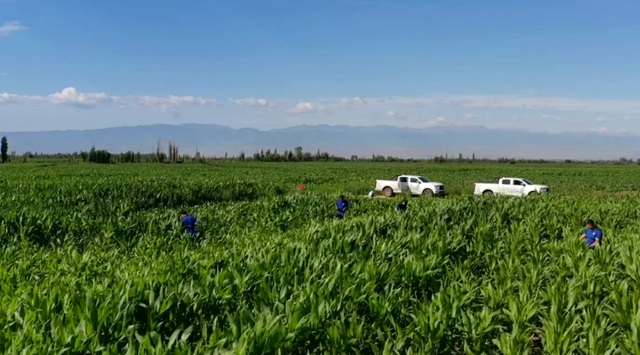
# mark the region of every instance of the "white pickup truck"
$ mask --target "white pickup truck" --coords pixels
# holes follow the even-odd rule
[[[521,178],[516,178],[505,177],[494,180],[494,183],[476,183],[474,186],[474,195],[501,195],[522,196],[526,196],[534,194],[547,194],[550,190],[548,186],[535,184],[528,180]]]
[[[393,180],[376,180],[376,191],[381,191],[388,198],[400,193],[409,193],[412,195],[423,195],[428,197],[435,196],[445,196],[445,189],[444,184],[437,182],[431,182],[426,178],[422,176],[410,175],[403,175],[395,177]]]

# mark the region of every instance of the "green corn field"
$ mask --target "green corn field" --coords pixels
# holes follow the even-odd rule
[[[0,214],[0,352],[11,354],[640,354],[640,166],[382,163],[329,163],[289,164],[221,163],[209,165],[63,165],[10,164],[1,167]],[[395,213],[396,199],[366,199],[366,193],[381,179],[404,173],[423,175],[447,185],[447,198],[411,198],[407,214]],[[551,187],[551,195],[521,198],[472,196],[473,184],[503,175],[520,176]],[[580,239],[586,219],[594,219],[604,232],[604,245],[591,251]],[[196,239],[181,231],[180,211],[185,209],[201,221]],[[335,220],[335,201],[341,193],[349,196],[353,208],[344,220]]]

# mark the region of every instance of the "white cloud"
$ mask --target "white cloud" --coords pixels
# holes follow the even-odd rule
[[[592,129],[593,132],[601,133],[605,133],[609,132],[608,128],[606,127],[600,127]]]
[[[635,101],[627,100],[588,100],[565,98],[549,98],[527,97],[511,95],[470,95],[466,96],[400,97],[365,98],[361,97],[324,99],[301,101],[302,106],[286,110],[295,113],[315,111],[319,110],[318,102],[326,103],[325,111],[330,112],[338,111],[347,107],[364,110],[373,105],[385,105],[385,111],[392,111],[397,112],[401,106],[449,106],[461,108],[547,110],[585,112],[601,112],[605,114],[635,114],[640,113],[640,100]],[[159,97],[140,96],[135,100],[131,97],[121,98],[96,94],[85,94],[78,92],[70,93],[78,96],[64,94],[62,98],[55,96],[50,99],[62,103],[79,101],[79,105],[91,105],[95,102],[109,101],[110,97],[114,101],[124,101],[130,104],[133,100],[136,105],[147,106],[172,106],[186,104],[199,104],[220,103],[212,99],[199,98],[190,96],[180,97]],[[274,105],[264,98],[232,98],[227,100],[234,104],[261,107],[270,107]],[[473,113],[463,113],[464,118],[469,120],[475,117]],[[550,115],[546,117],[557,121],[560,115]]]
[[[606,120],[606,118],[601,116],[602,117],[598,117],[597,116],[596,121],[601,122],[607,121]]]
[[[393,106],[394,111],[398,105],[405,106],[450,106],[462,108],[501,109],[540,110],[572,111],[579,112],[626,113],[640,113],[640,100],[589,100],[568,98],[528,97],[513,95],[467,95],[465,96],[403,97],[395,97],[365,98],[361,97],[347,98],[321,99],[328,105],[328,110],[338,110],[343,107],[364,107],[368,104],[373,105],[377,104],[389,106]]]
[[[368,102],[364,99],[359,97],[356,97],[352,98],[342,98],[341,101],[344,104],[354,104],[363,105],[367,103]]]
[[[70,87],[64,89],[60,92],[44,96],[30,96],[5,93],[0,93],[0,103],[47,103],[57,105],[68,105],[83,108],[92,108],[99,105],[106,104],[116,104],[121,107],[130,107],[135,106],[146,107],[159,110],[165,112],[176,112],[180,106],[189,105],[202,105],[219,104],[219,100],[189,96],[171,96],[165,97],[143,96],[110,96],[105,93],[85,93],[78,91],[76,88]]]
[[[128,106],[135,106],[146,107],[159,110],[163,112],[176,112],[180,106],[195,105],[203,106],[204,105],[221,104],[218,100],[214,99],[189,96],[173,96],[165,97],[143,96],[129,96],[127,97],[113,97],[113,101],[118,104]]]
[[[56,104],[65,104],[85,108],[90,108],[102,103],[113,102],[113,98],[104,93],[84,93],[78,92],[73,86],[62,90],[61,92],[52,94],[47,97],[47,101]]]
[[[631,112],[610,111],[590,112],[571,111],[565,103],[555,105],[568,111],[540,106],[546,100],[557,100],[562,103],[564,99],[541,99],[533,98],[490,96],[391,98],[313,98],[291,99],[283,98],[273,101],[258,97],[238,98],[225,98],[225,106],[211,110],[201,106],[222,104],[215,99],[191,96],[116,96],[106,92],[88,92],[71,87],[52,94],[30,96],[13,93],[0,93],[0,104],[15,104],[10,110],[25,110],[26,115],[36,115],[37,111],[56,112],[53,106],[70,106],[96,110],[95,114],[107,115],[112,114],[102,108],[122,109],[121,114],[148,115],[147,121],[163,120],[146,111],[166,112],[175,115],[190,106],[188,121],[202,121],[215,120],[213,113],[232,118],[234,124],[260,128],[289,126],[300,122],[285,113],[310,115],[304,122],[310,124],[337,124],[370,125],[387,123],[391,120],[416,127],[426,127],[453,124],[484,124],[491,128],[521,128],[517,121],[531,122],[531,118],[539,118],[532,130],[546,130],[556,132],[568,129],[574,131],[592,131],[590,126],[576,125],[572,120],[592,121],[594,127],[609,126],[608,121],[630,121],[623,125],[632,132],[640,132],[635,116],[640,114],[640,101],[627,101],[623,106]],[[583,107],[589,110],[603,109],[599,101],[585,100]],[[256,108],[268,120],[259,120],[243,106]],[[74,113],[67,110],[64,114],[83,116],[81,112]],[[608,134],[616,133],[618,128],[610,126]],[[639,113],[632,113],[637,102]],[[524,100],[526,109],[521,108]],[[603,122],[598,117],[607,118]],[[136,118],[131,121],[140,122]]]
[[[5,22],[3,26],[0,27],[0,37],[5,36],[7,36],[14,32],[19,31],[27,30],[28,28],[17,21],[13,21],[9,22]]]
[[[17,95],[6,93],[0,93],[0,103],[17,102],[19,98],[19,95]]]
[[[31,96],[14,94],[6,93],[0,93],[0,103],[14,103],[27,102],[40,101],[44,100],[44,98],[39,96]]]
[[[260,107],[270,106],[270,104],[268,100],[261,98],[258,99],[254,98],[245,98],[243,99],[228,99],[229,102],[235,103],[240,105],[244,105]]]
[[[366,102],[381,103],[390,104],[413,105],[430,105],[438,103],[439,99],[428,97],[388,97],[384,98],[366,98]]]
[[[293,114],[303,113],[307,113],[317,111],[322,109],[322,107],[317,107],[311,103],[309,102],[300,102],[302,103],[298,103],[295,107],[288,110],[289,113],[295,113]]]
[[[589,100],[566,98],[551,98],[525,97],[514,95],[470,95],[466,96],[417,97],[366,98],[361,99],[365,102],[404,105],[444,105],[471,108],[495,108],[532,109],[541,109],[565,111],[608,112],[640,113],[640,100]],[[342,103],[347,102],[343,98]]]
[[[447,119],[443,117],[436,117],[436,118],[432,120],[416,119],[412,119],[412,121],[424,122],[428,126],[433,126],[445,124],[447,121]]]

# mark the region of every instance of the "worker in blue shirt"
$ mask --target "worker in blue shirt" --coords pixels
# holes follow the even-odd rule
[[[580,239],[586,241],[588,247],[593,248],[597,247],[601,244],[602,236],[602,232],[595,224],[594,220],[588,220],[586,223],[587,228],[581,236]]]
[[[349,208],[349,203],[345,196],[341,195],[336,205],[337,212],[336,217],[339,219],[343,219],[345,216]]]
[[[396,207],[396,211],[399,212],[406,212],[407,208],[408,202],[405,198],[403,201],[399,203]]]
[[[182,228],[187,232],[194,236],[196,235],[196,231],[197,219],[194,217],[190,215],[185,211],[183,211],[182,214]]]

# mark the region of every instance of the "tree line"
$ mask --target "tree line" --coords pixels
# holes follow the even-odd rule
[[[292,150],[285,150],[280,154],[276,148],[272,152],[269,148],[266,151],[262,150],[259,152],[255,152],[251,160],[262,162],[301,162],[324,161],[347,161],[348,159],[330,154],[327,152],[322,152],[319,150],[314,154],[310,152],[304,152],[302,147],[297,147]],[[242,161],[246,160],[244,152],[241,152],[238,159]],[[225,160],[227,157],[225,153]]]
[[[3,164],[7,162],[8,160],[8,140],[6,136],[3,136],[0,143],[0,155],[1,161]]]
[[[492,163],[515,164],[521,163],[534,164],[562,163],[567,164],[608,164],[617,165],[640,164],[640,159],[634,159],[622,157],[617,160],[596,160],[588,161],[560,160],[500,158],[494,159],[483,158],[478,160],[474,152],[471,157],[465,156],[460,152],[457,156],[446,154],[427,159],[405,158],[372,154],[371,158],[353,155],[348,158],[317,150],[315,153],[305,152],[301,146],[279,152],[277,148],[257,151],[253,155],[247,156],[243,150],[237,155],[230,156],[226,153],[222,156],[204,156],[197,151],[194,155],[180,154],[178,146],[171,140],[168,144],[168,154],[162,150],[162,141],[158,140],[154,153],[145,153],[129,151],[121,153],[112,153],[107,150],[93,147],[88,151],[69,153],[48,154],[26,152],[22,157],[22,162],[27,162],[34,159],[39,160],[78,161],[101,164],[136,163],[209,163],[223,161],[232,161],[277,162],[343,162],[347,161],[378,162],[423,162],[446,163]],[[18,157],[13,151],[10,157],[8,153],[9,146],[7,137],[3,136],[0,143],[0,154],[2,163],[6,163]]]

